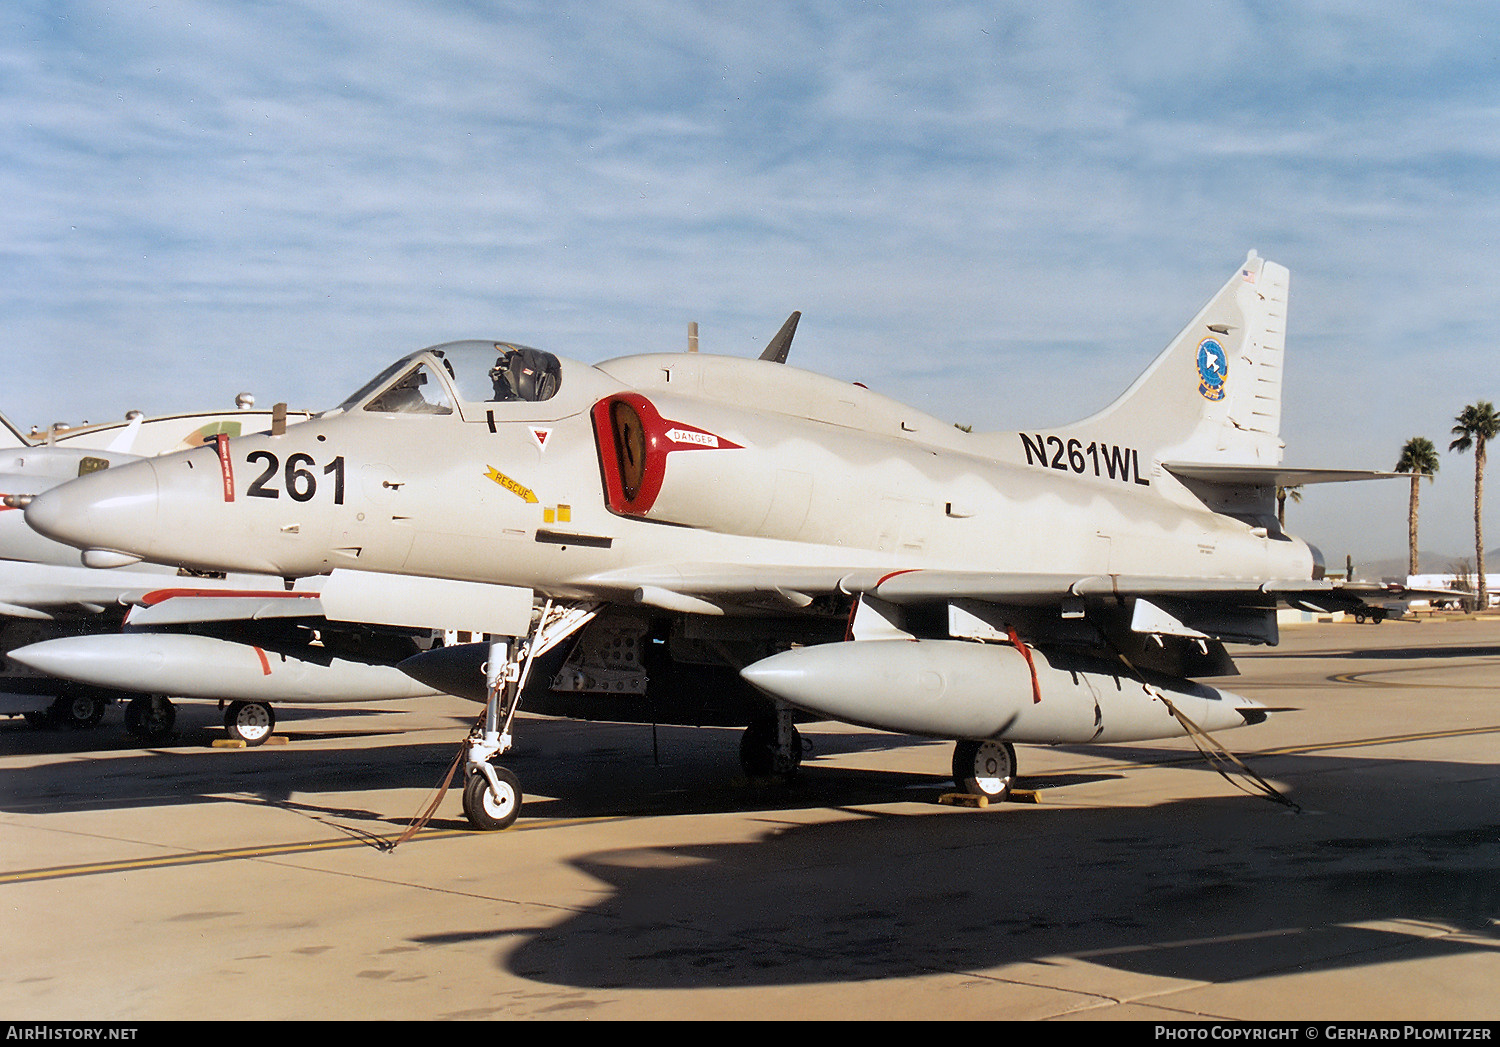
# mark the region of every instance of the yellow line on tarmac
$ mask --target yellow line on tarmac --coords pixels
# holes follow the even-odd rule
[[[1362,747],[1393,744],[1453,737],[1461,737],[1500,733],[1500,724],[1484,727],[1468,728],[1316,743],[1259,750],[1235,750],[1236,755],[1246,760],[1253,760],[1272,756],[1304,754]],[[1184,751],[1148,761],[1121,761],[1120,766],[1124,768],[1144,768],[1199,763],[1208,759],[1199,751]],[[1049,773],[1061,773],[1057,771],[1050,771],[1038,776],[1043,778]],[[1063,771],[1075,771],[1082,768],[1064,768]]]
[[[1285,755],[1388,744],[1456,737],[1474,736],[1500,732],[1500,724],[1491,726],[1406,734],[1277,748],[1259,751],[1254,755]]]
[[[313,853],[362,847],[388,849],[396,837],[362,837],[214,851],[190,852],[155,857],[51,867],[0,873],[0,885],[221,862]],[[612,820],[612,816],[561,820],[537,820],[513,826],[508,832],[553,828]],[[407,843],[411,843],[459,837],[491,835],[473,830],[450,829],[421,832]]]
[[[391,844],[395,838],[371,836],[217,851],[191,852],[148,858],[52,867],[0,873],[0,885],[229,861],[265,858],[364,847],[378,847]],[[1247,758],[1299,754],[1454,737],[1500,733],[1500,724],[1492,726],[1406,734],[1283,747],[1244,753]],[[528,821],[512,827],[508,832],[559,828],[615,820],[618,816]],[[470,830],[424,830],[408,842],[430,841],[483,834]],[[1204,758],[1198,753],[1184,753],[1169,760],[1124,765],[1146,767],[1170,763],[1196,762]]]

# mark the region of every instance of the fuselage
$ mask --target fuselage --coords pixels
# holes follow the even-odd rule
[[[1239,579],[1308,579],[1313,568],[1309,548],[1252,513],[1232,516],[1211,511],[1151,458],[1149,449],[1119,446],[1077,431],[971,434],[855,385],[769,362],[694,355],[634,356],[594,366],[556,358],[554,389],[543,399],[495,399],[474,370],[503,343],[453,343],[405,357],[340,407],[274,434],[249,435],[92,474],[35,500],[27,520],[44,533],[72,544],[202,569],[258,571],[292,577],[345,568],[505,584],[567,599],[658,577],[666,590],[681,565],[760,565],[826,571],[935,569]]]

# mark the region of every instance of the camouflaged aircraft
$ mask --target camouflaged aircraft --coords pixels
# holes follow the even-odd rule
[[[757,360],[689,353],[628,356],[592,366],[505,341],[455,341],[395,361],[336,408],[271,433],[220,438],[211,446],[102,471],[37,496],[25,518],[39,532],[89,551],[95,562],[148,561],[294,577],[329,574],[318,595],[328,613],[393,625],[474,630],[489,642],[435,651],[406,663],[412,674],[489,702],[470,740],[464,806],[473,825],[492,830],[512,823],[522,800],[518,780],[494,759],[509,748],[516,706],[599,719],[746,725],[740,755],[749,773],[789,772],[802,756],[795,723],[811,716],[956,741],[952,773],[962,789],[1002,800],[1015,778],[1014,742],[1056,744],[1146,740],[1261,722],[1267,709],[1193,678],[1234,673],[1225,642],[1275,644],[1279,603],[1329,610],[1359,602],[1324,579],[1320,553],[1277,525],[1276,487],[1383,474],[1283,468],[1279,436],[1288,271],[1251,253],[1218,293],[1114,404],[1076,424],[1021,432],[969,433],[867,389],[785,365],[796,313]]]

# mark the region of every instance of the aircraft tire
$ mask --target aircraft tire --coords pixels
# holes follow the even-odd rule
[[[953,757],[953,777],[959,792],[984,797],[992,803],[1002,803],[1008,796],[1016,777],[1016,758],[1014,748],[1010,743],[992,740],[979,741],[959,740],[956,744]]]
[[[273,733],[276,721],[274,711],[270,705],[260,702],[234,701],[226,711],[224,719],[226,732],[230,738],[238,740],[251,747],[262,745]]]
[[[102,698],[87,693],[57,698],[48,709],[47,714],[57,725],[77,729],[89,728],[97,725],[104,716],[107,702]]]
[[[750,778],[789,777],[794,774],[800,766],[802,755],[801,737],[795,726],[791,726],[791,750],[787,756],[780,752],[777,739],[777,722],[775,716],[753,720],[742,733],[739,756],[743,772]]]
[[[130,700],[125,711],[125,726],[129,733],[144,741],[155,741],[165,738],[175,725],[175,709],[169,700],[159,695],[147,696],[143,695]]]
[[[500,788],[499,798],[492,795],[487,777],[481,773],[473,773],[468,776],[463,792],[463,806],[466,817],[474,828],[486,832],[503,830],[512,825],[518,816],[522,800],[522,794],[518,778],[507,768],[495,764],[494,769]]]

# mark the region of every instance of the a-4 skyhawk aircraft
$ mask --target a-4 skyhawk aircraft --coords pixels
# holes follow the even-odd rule
[[[36,497],[25,514],[36,530],[84,549],[199,568],[303,576],[333,572],[322,593],[363,602],[365,621],[474,628],[489,634],[487,719],[471,740],[464,809],[480,828],[508,826],[521,802],[517,779],[491,759],[507,749],[517,701],[539,694],[542,708],[611,719],[690,723],[706,703],[684,680],[697,675],[752,683],[736,699],[747,767],[791,767],[801,755],[793,720],[813,716],[957,741],[953,772],[961,787],[1003,798],[1016,772],[1013,744],[1152,740],[1184,733],[1183,716],[1208,732],[1262,721],[1260,705],[1190,679],[1234,672],[1224,641],[1275,644],[1278,601],[1325,609],[1358,602],[1324,582],[1319,553],[1277,526],[1275,487],[1378,474],[1282,469],[1279,431],[1288,271],[1253,254],[1118,401],[1076,425],[1022,432],[971,434],[861,387],[784,365],[795,317],[757,361],[686,353],[625,357],[592,366],[506,342],[462,340],[400,358],[342,404],[278,435],[251,435],[90,475]],[[413,673],[442,674],[453,650],[416,658]],[[482,653],[466,662],[477,686]]]
[[[126,730],[149,742],[169,736],[176,719],[172,696],[228,702],[224,720],[227,735],[250,746],[264,743],[276,725],[272,702],[327,703],[426,697],[436,692],[393,666],[420,649],[414,637],[327,617],[315,578],[288,592],[278,578],[253,575],[187,577],[168,566],[149,565],[105,572],[80,565],[79,550],[47,540],[24,524],[19,510],[38,493],[73,478],[141,459],[137,452],[196,446],[222,432],[240,433],[260,423],[277,432],[279,412],[206,412],[148,419],[138,414],[125,423],[50,429],[44,445],[26,440],[0,413],[0,716],[22,714],[33,724],[90,727],[102,720],[109,702],[123,700]],[[117,554],[84,555],[85,561],[103,567],[121,561]]]

